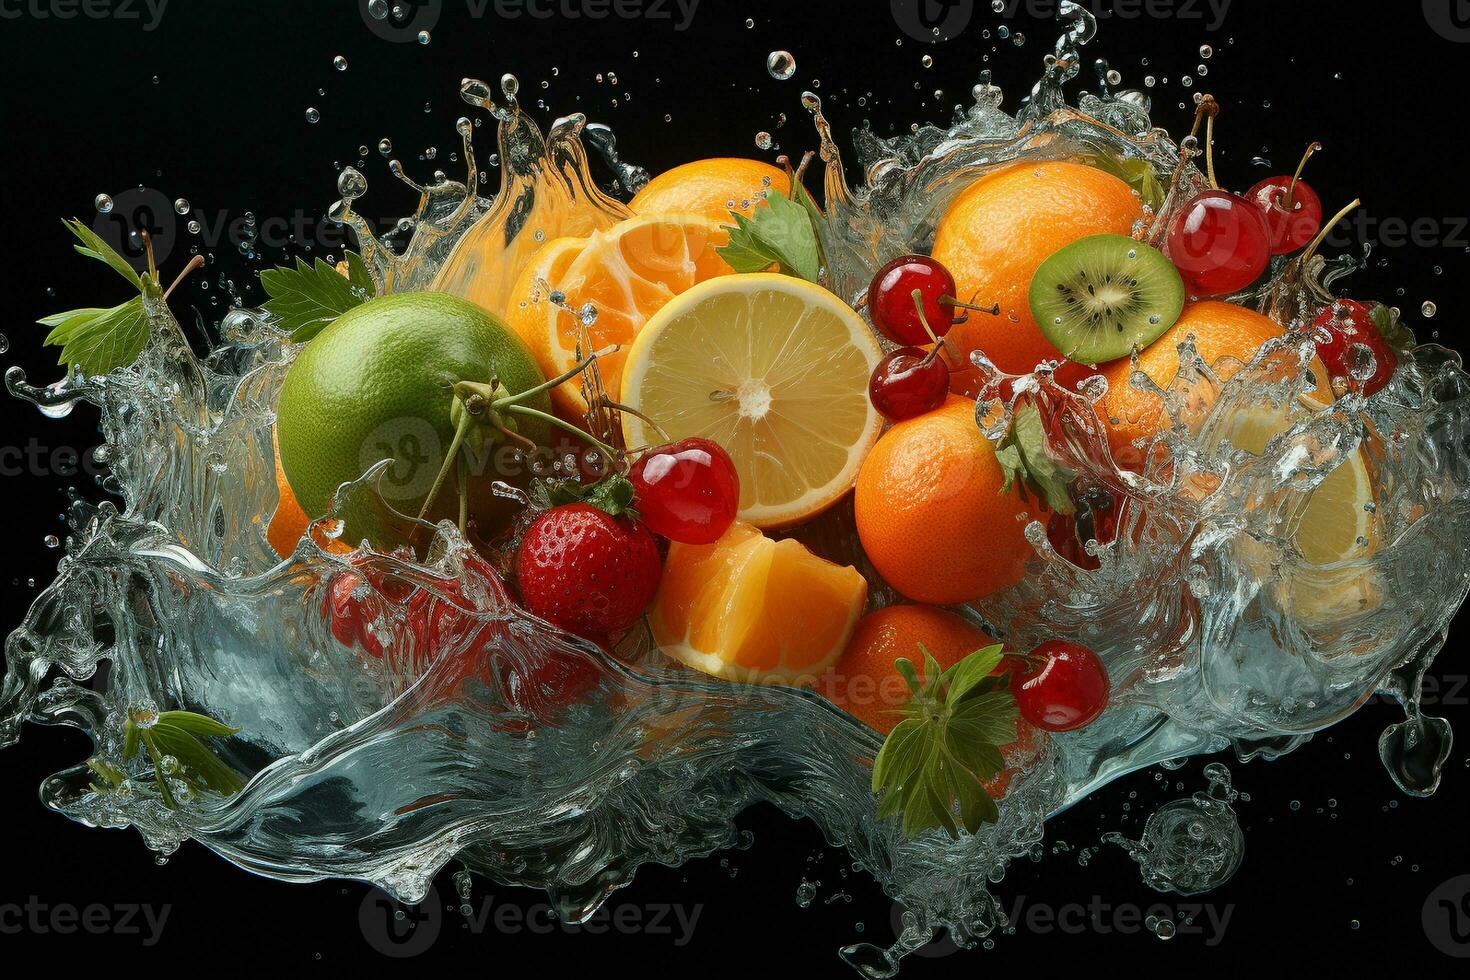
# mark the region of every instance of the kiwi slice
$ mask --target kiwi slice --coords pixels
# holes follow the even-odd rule
[[[1057,251],[1039,267],[1032,280],[1029,297],[1030,308],[1041,332],[1065,357],[1091,366],[1129,355],[1135,346],[1141,349],[1154,341],[1177,322],[1186,300],[1186,288],[1175,266],[1158,250],[1123,235],[1098,235],[1080,240]]]

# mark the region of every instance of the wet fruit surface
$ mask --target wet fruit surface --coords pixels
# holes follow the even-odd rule
[[[670,540],[690,544],[709,544],[723,536],[735,519],[739,504],[739,478],[733,462],[723,448],[708,439],[691,438],[652,449],[639,458],[628,475],[636,492],[636,505],[642,521],[655,533]]]

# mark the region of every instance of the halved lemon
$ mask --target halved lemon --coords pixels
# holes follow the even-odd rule
[[[1292,536],[1296,550],[1309,567],[1286,570],[1284,576],[1265,573],[1262,577],[1271,581],[1272,595],[1279,606],[1306,626],[1323,626],[1377,607],[1382,594],[1372,570],[1358,564],[1373,555],[1381,545],[1382,536],[1374,505],[1375,489],[1363,452],[1359,449],[1344,459],[1310,493],[1297,512]],[[1290,426],[1284,412],[1263,409],[1235,414],[1223,428],[1221,437],[1228,437],[1234,447],[1256,455],[1262,454],[1270,440]],[[1252,558],[1248,548],[1243,556],[1248,563]]]
[[[716,222],[698,216],[662,215],[632,218],[586,237],[556,239],[547,243],[521,272],[511,295],[506,321],[524,340],[548,379],[564,373],[576,365],[579,340],[586,339],[584,355],[618,344],[622,349],[598,361],[605,388],[612,399],[620,399],[620,381],[627,348],[648,319],[673,297],[701,281],[734,272],[716,250],[728,241],[728,231]],[[588,410],[577,378],[552,390],[552,402],[558,413],[575,422]]]
[[[658,428],[630,413],[624,414],[624,434],[630,448],[698,436],[716,441],[730,453],[741,480],[740,518],[760,527],[780,527],[805,520],[834,503],[850,490],[863,460],[881,432],[882,419],[868,399],[867,382],[883,353],[868,327],[850,307],[824,288],[786,275],[760,273],[717,278],[693,287],[664,305],[644,326],[633,345],[622,373],[622,401],[656,423]]]
[[[737,521],[721,539],[710,545],[671,545],[660,589],[648,616],[655,640],[665,654],[686,665],[721,678],[750,683],[811,684],[840,657],[851,638],[865,605],[868,584],[856,569],[822,560],[794,540],[774,541],[749,524]]]

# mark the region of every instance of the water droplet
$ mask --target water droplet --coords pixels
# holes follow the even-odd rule
[[[109,213],[113,210],[114,204],[113,199],[107,194],[98,194],[94,200],[94,204],[98,213],[105,214]]]
[[[1199,54],[1201,58],[1206,59],[1211,58],[1214,52],[1212,46],[1206,44],[1199,47]]]
[[[60,540],[55,534],[49,534],[44,537],[43,542],[46,547],[52,549],[58,548],[60,545]]]
[[[189,232],[196,235],[200,233],[202,227],[199,221],[195,220],[191,220],[187,226]]]
[[[389,156],[393,150],[393,143],[387,138],[382,138],[378,144],[378,150],[382,156]]]
[[[924,68],[931,68],[934,63],[933,58],[929,55],[925,54],[921,59],[921,63]]]
[[[333,58],[333,65],[337,71],[346,71],[349,66],[347,59],[343,56],[339,55]]]
[[[786,80],[791,78],[796,70],[796,63],[794,57],[790,52],[783,50],[779,50],[769,53],[767,60],[767,69],[772,78],[779,80]]]
[[[770,150],[773,145],[773,138],[769,132],[762,131],[758,133],[755,138],[755,143],[758,148],[764,150]]]
[[[320,111],[314,107],[308,107],[305,112],[305,119],[310,124],[314,124],[320,121]]]
[[[1426,318],[1433,318],[1437,313],[1437,304],[1433,301],[1426,300],[1421,307],[1421,313]]]
[[[420,45],[427,45],[431,42],[432,38],[430,31],[426,30],[421,30],[417,35],[417,40]]]
[[[381,20],[386,19],[390,11],[387,0],[370,0],[367,8],[370,16],[376,20]]]
[[[751,18],[747,18],[745,22],[746,29],[753,29],[755,26],[755,21]]]
[[[173,206],[177,215],[185,215],[189,213],[191,209],[191,205],[187,198],[180,198],[176,199]]]

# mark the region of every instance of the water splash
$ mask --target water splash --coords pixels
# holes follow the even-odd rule
[[[1470,379],[1453,353],[1430,345],[1405,356],[1391,384],[1369,400],[1350,394],[1324,409],[1305,403],[1311,338],[1293,331],[1245,365],[1205,364],[1186,342],[1177,379],[1159,396],[1176,425],[1141,450],[1151,466],[1119,466],[1097,421],[1104,385],[1064,390],[1047,369],[1013,378],[983,360],[978,423],[993,436],[1022,404],[1047,415],[1057,460],[1124,500],[1117,541],[1093,547],[1099,568],[1080,569],[1052,551],[1039,524],[1027,529],[1038,551],[1021,585],[968,611],[1021,649],[1045,635],[1065,635],[1097,649],[1112,676],[1116,700],[1100,724],[1054,739],[1011,780],[997,824],[956,842],[935,834],[911,842],[874,817],[867,771],[878,737],[809,690],[740,687],[670,668],[644,635],[631,637],[612,659],[527,617],[493,581],[469,600],[454,593],[470,554],[451,526],[442,527],[428,556],[324,554],[309,537],[282,563],[264,537],[277,497],[271,441],[275,398],[295,350],[265,314],[237,309],[223,323],[223,345],[199,360],[166,308],[149,308],[151,340],[137,363],[106,377],[35,386],[11,368],[6,388],[55,417],[84,402],[98,407],[117,505],[74,505],[59,573],[6,643],[7,672],[0,690],[0,745],[17,740],[24,722],[73,725],[92,736],[95,761],[122,774],[103,789],[85,765],[55,775],[41,788],[45,804],[89,826],[133,826],[162,854],[193,838],[245,868],[291,881],[340,876],[370,881],[411,902],[452,859],[501,881],[548,888],[565,918],[584,918],[649,860],[670,865],[731,843],[733,816],[762,799],[813,820],[906,907],[895,944],[850,946],[842,955],[867,976],[885,976],[941,928],[963,947],[990,934],[1001,920],[991,890],[1010,860],[1040,843],[1045,817],[1136,768],[1233,747],[1242,760],[1290,752],[1385,689],[1403,705],[1408,719],[1385,732],[1380,752],[1406,791],[1432,793],[1451,743],[1447,723],[1420,714],[1419,685],[1468,586]],[[1013,114],[987,76],[955,121],[887,141],[860,130],[854,142],[862,179],[850,187],[820,99],[806,92],[825,167],[826,215],[820,230],[831,288],[858,306],[873,270],[890,254],[925,248],[949,200],[977,177],[1011,163],[1103,153],[1147,162],[1162,176],[1180,166],[1179,147],[1149,123],[1147,98],[1129,90],[1064,98],[1096,23],[1077,4],[1062,4],[1066,30],[1037,86]],[[355,169],[342,172],[333,216],[353,228],[381,293],[438,287],[500,310],[513,301],[514,272],[549,239],[604,229],[628,214],[589,177],[584,133],[630,191],[639,179],[606,133],[571,115],[543,134],[520,109],[508,75],[496,99],[486,83],[466,80],[464,98],[497,120],[502,187],[482,195],[469,118],[459,122],[468,176],[420,184],[390,165],[421,197],[401,248],[377,238],[354,209],[368,183]],[[144,768],[123,759],[122,727],[134,711],[202,710],[243,728],[221,748],[223,761],[250,781],[234,798],[204,795],[168,808]],[[1227,878],[1239,854],[1226,777],[1210,793],[1161,809],[1132,849],[1147,874],[1180,891]],[[1322,568],[1303,561],[1291,534],[1308,494],[1355,453],[1376,476],[1375,549],[1348,562]],[[323,610],[327,594],[358,564],[380,612],[371,626],[388,653],[371,658],[335,639]],[[1295,324],[1319,285],[1346,268],[1283,268],[1267,287],[1240,299]],[[1280,415],[1280,431],[1255,454],[1233,448],[1228,419],[1268,409]],[[801,532],[826,554],[865,566],[840,511]],[[408,610],[428,604],[451,626],[431,644],[413,633]],[[563,705],[555,679],[580,671],[594,679],[591,695]],[[1354,598],[1345,609],[1321,601],[1344,590]]]
[[[1116,833],[1105,834],[1104,841],[1122,846],[1139,866],[1144,882],[1156,891],[1192,895],[1201,894],[1221,886],[1234,875],[1244,856],[1244,838],[1232,805],[1240,796],[1232,787],[1229,771],[1222,763],[1210,763],[1203,768],[1208,785],[1207,789],[1165,805],[1148,818],[1140,841],[1133,842]]]

